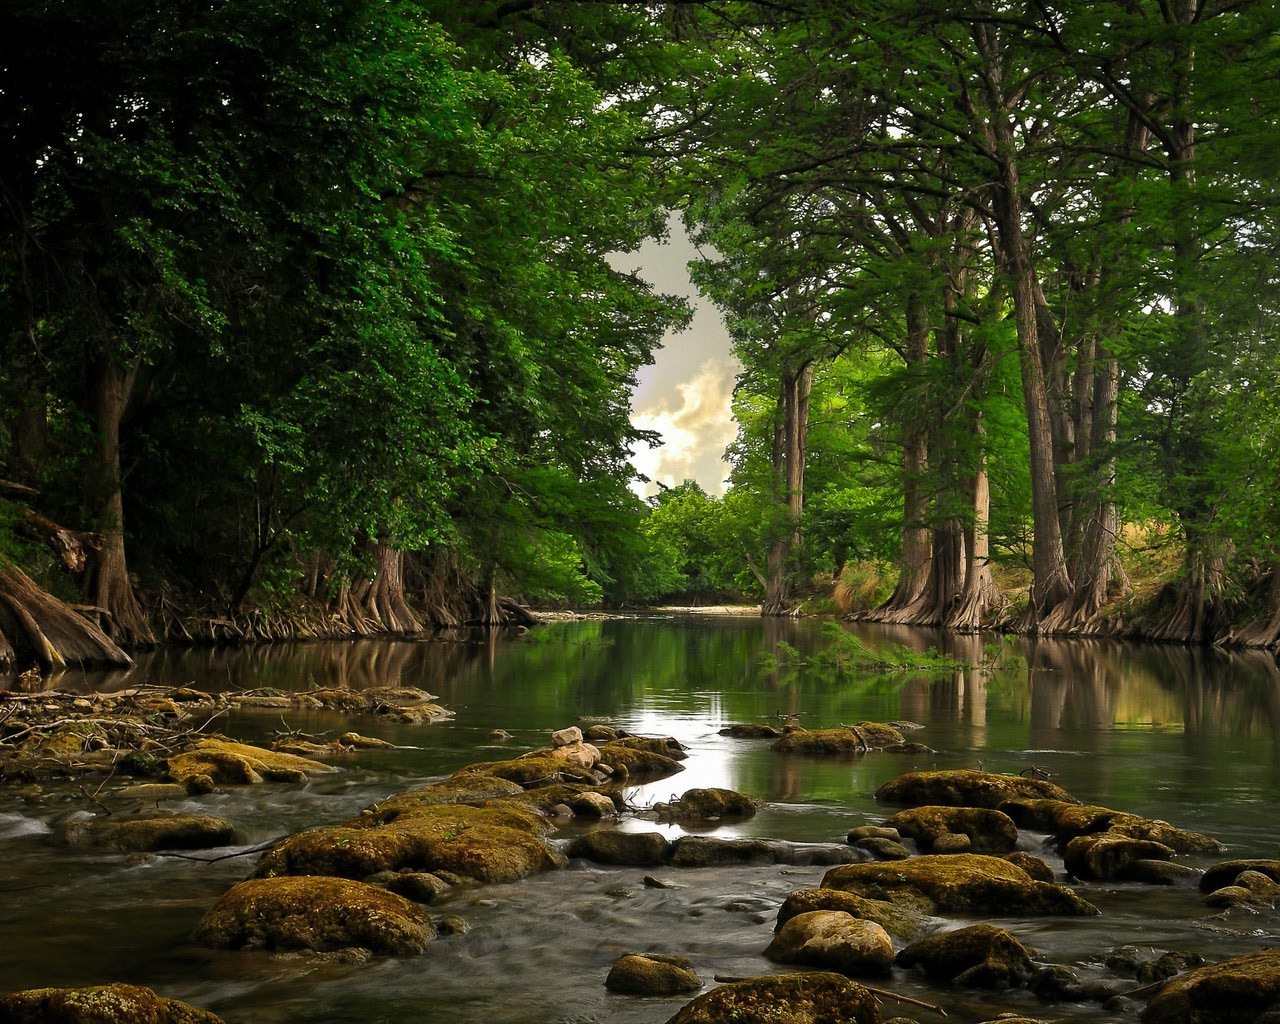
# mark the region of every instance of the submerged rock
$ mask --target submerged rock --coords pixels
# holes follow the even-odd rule
[[[161,997],[151,989],[141,986],[117,983],[83,988],[47,988],[19,991],[0,999],[0,1020],[6,1024],[223,1024],[222,1018],[178,1000]]]
[[[569,846],[566,852],[571,857],[578,857],[599,863],[617,866],[657,866],[666,863],[671,843],[664,835],[655,832],[639,833],[622,832],[608,829],[600,829],[578,837]]]
[[[216,784],[256,784],[268,781],[301,782],[311,775],[333,773],[337,768],[307,758],[225,740],[207,739],[198,742],[193,749],[170,757],[167,762],[167,772],[174,781],[206,788]]]
[[[1210,836],[1176,827],[1162,820],[1148,818],[1095,805],[1084,805],[1074,801],[1020,797],[1011,799],[999,807],[1021,827],[1050,832],[1061,845],[1081,836],[1109,832],[1134,840],[1159,843],[1175,853],[1211,853],[1222,849],[1221,844]]]
[[[890,973],[894,959],[893,943],[885,929],[875,922],[855,917],[842,911],[818,910],[797,915],[784,923],[764,952],[765,956],[778,962],[831,969],[845,974],[864,975],[881,975]]]
[[[70,820],[60,826],[55,836],[61,844],[83,849],[112,849],[124,852],[144,852],[162,850],[199,849],[228,845],[234,840],[235,826],[225,819],[199,814],[176,814],[172,815],[127,818],[112,816]]]
[[[395,744],[379,738],[364,736],[352,730],[341,735],[337,741],[342,746],[360,749],[395,749]]]
[[[677,801],[656,804],[653,809],[659,820],[684,821],[701,821],[724,818],[745,819],[753,817],[764,801],[728,789],[712,788],[701,788],[686,791]]]
[[[1020,798],[1034,799],[1045,798],[1068,803],[1079,803],[1066,790],[1045,780],[970,770],[943,770],[907,773],[886,783],[877,790],[874,798],[886,802],[911,806],[938,805],[997,809],[1004,801]]]
[[[1280,950],[1267,950],[1231,958],[1219,964],[1198,968],[1173,979],[1163,986],[1142,1013],[1143,1024],[1248,1024],[1280,1004]]]
[[[867,851],[876,859],[881,861],[906,859],[911,856],[911,852],[900,843],[890,839],[872,836],[851,841],[851,845],[858,849]]]
[[[719,730],[719,735],[728,736],[736,738],[761,739],[777,738],[782,735],[780,731],[771,725],[757,724],[734,724]]]
[[[767,976],[721,986],[695,999],[670,1018],[667,1024],[724,1024],[731,1021],[749,1024],[879,1024],[878,1003],[868,989],[838,974],[825,972],[811,973]]]
[[[896,829],[883,826],[865,825],[850,830],[847,835],[847,841],[852,844],[862,839],[870,838],[887,839],[895,842],[901,840],[901,834]]]
[[[614,992],[637,995],[668,996],[697,990],[702,987],[702,980],[692,969],[690,961],[686,957],[652,953],[624,955],[615,962],[605,980],[605,987]]]
[[[902,811],[886,820],[885,825],[916,841],[924,853],[933,851],[938,840],[950,834],[959,834],[968,837],[970,849],[977,853],[1005,853],[1013,850],[1017,842],[1017,825],[1006,815],[994,809],[930,805],[926,805]]]
[[[913,907],[907,899],[895,902],[863,897],[839,890],[826,888],[808,888],[793,891],[778,910],[776,927],[780,929],[794,917],[815,911],[839,911],[856,918],[874,922],[899,939],[909,939],[921,930],[928,901],[921,899]]]
[[[784,731],[784,735],[771,746],[778,752],[823,755],[853,755],[904,743],[903,735],[892,727],[883,723],[863,722],[852,726],[819,730],[809,730],[798,727],[790,727]]]
[[[809,865],[846,864],[859,858],[857,852],[850,847],[794,843],[777,840],[751,839],[724,839],[685,835],[674,841],[669,861],[675,867],[707,867],[774,864]]]
[[[999,858],[973,854],[923,856],[892,863],[852,864],[833,868],[823,877],[822,886],[893,902],[901,898],[924,899],[934,908],[943,912],[1012,914],[1097,915],[1098,909],[1067,887],[1034,880],[1019,867]]]
[[[401,955],[421,952],[436,933],[428,915],[409,900],[373,885],[337,878],[303,877],[250,879],[231,888],[201,919],[192,938],[214,948],[329,951],[351,947],[365,948],[375,952]]]
[[[1032,976],[1031,954],[1008,931],[986,924],[978,924],[925,938],[906,947],[896,958],[899,966],[920,968],[928,977],[970,987],[1005,989],[1023,986]]]

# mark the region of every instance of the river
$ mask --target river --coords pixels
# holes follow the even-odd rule
[[[1000,670],[888,675],[765,671],[759,656],[782,640],[807,653],[823,646],[822,623],[691,616],[618,618],[553,624],[525,634],[152,652],[129,673],[62,675],[59,689],[119,688],[146,682],[226,688],[409,685],[428,689],[456,714],[452,721],[416,727],[314,712],[288,712],[287,725],[316,733],[354,728],[402,746],[350,756],[342,773],[304,784],[232,788],[165,807],[220,815],[236,822],[244,849],[298,829],[341,821],[372,802],[477,761],[499,759],[547,744],[548,731],[595,717],[640,735],[673,735],[689,748],[684,773],[632,792],[640,806],[698,786],[726,786],[769,801],[754,819],[710,834],[829,842],[893,812],[871,799],[878,785],[905,771],[935,767],[1017,772],[1037,765],[1080,798],[1212,834],[1229,846],[1226,856],[1189,860],[1201,866],[1226,857],[1275,857],[1280,830],[1273,810],[1280,783],[1280,673],[1272,656],[1086,640],[1024,642],[1014,665]],[[824,868],[628,869],[583,864],[513,884],[452,891],[429,909],[464,917],[471,930],[433,942],[424,956],[349,963],[199,948],[188,937],[203,911],[251,869],[252,857],[212,861],[69,851],[49,842],[50,826],[90,804],[73,788],[50,787],[38,796],[0,789],[0,860],[5,866],[0,922],[0,990],[131,981],[216,1012],[230,1023],[369,1024],[423,1020],[463,1024],[662,1023],[686,1000],[613,996],[601,984],[610,964],[624,952],[649,950],[687,955],[708,984],[713,974],[752,975],[779,970],[760,955],[772,935],[774,910],[791,890],[816,884]],[[1271,945],[1280,931],[1277,915],[1214,917],[1193,887],[1104,882],[1079,887],[1103,917],[1000,920],[1044,961],[1071,965],[1085,977],[1108,977],[1102,956],[1119,943],[1198,952],[1213,960]],[[734,722],[780,722],[779,715],[814,728],[864,720],[910,719],[927,727],[911,736],[938,751],[927,755],[875,753],[850,761],[781,755],[764,742],[721,737],[717,730]],[[954,1021],[983,1021],[1005,1011],[1072,1020],[1125,1020],[1095,1003],[1043,1004],[1027,993],[976,994],[944,990],[900,971],[886,986],[949,1007]],[[859,625],[869,643],[935,644],[971,665],[982,661],[981,640]],[[242,712],[220,728],[252,742],[281,727],[280,712]],[[1021,845],[1061,868],[1061,860],[1024,832]],[[884,1014],[932,1019],[927,1011],[886,1005]],[[656,873],[679,888],[646,889],[645,873]],[[623,828],[681,830],[631,819]],[[500,744],[488,737],[496,727],[514,735]]]

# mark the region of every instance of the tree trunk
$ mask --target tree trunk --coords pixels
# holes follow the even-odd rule
[[[100,665],[127,667],[134,663],[104,632],[73,609],[41,588],[17,567],[10,564],[0,564],[0,672],[34,662],[45,671],[56,671],[71,665],[85,666]]]
[[[802,525],[807,430],[813,371],[811,363],[806,361],[795,372],[784,372],[781,380],[780,429],[775,429],[774,460],[775,499],[781,507],[783,520],[768,553],[766,594],[761,609],[761,616],[796,615],[796,607],[792,598],[792,558],[802,539]]]
[[[126,562],[120,449],[120,428],[133,386],[134,372],[127,372],[112,357],[104,357],[92,363],[89,404],[96,434],[89,483],[90,496],[94,506],[103,543],[90,557],[84,592],[87,602],[104,610],[107,617],[105,632],[118,643],[132,645],[152,645],[155,639],[132,587]]]
[[[1235,630],[1223,638],[1221,642],[1256,647],[1273,647],[1280,643],[1280,559],[1272,563],[1270,580],[1267,590],[1267,612],[1266,617]]]
[[[362,599],[366,614],[386,631],[391,633],[412,634],[422,632],[422,625],[408,604],[405,596],[403,554],[383,541],[370,542],[369,547],[375,558],[375,567],[365,586]]]
[[[1225,596],[1225,568],[1230,549],[1229,543],[1211,535],[1189,534],[1186,539],[1183,571],[1179,579],[1169,589],[1169,611],[1161,615],[1153,622],[1138,627],[1139,634],[1146,639],[1193,644],[1210,644],[1228,631]]]
[[[947,627],[962,632],[974,632],[986,625],[1007,606],[1008,602],[991,575],[989,533],[990,493],[985,451],[982,452],[971,484],[972,508],[972,520],[965,528],[966,563],[963,590],[944,622]],[[980,414],[975,425],[978,435],[982,436],[985,431]]]

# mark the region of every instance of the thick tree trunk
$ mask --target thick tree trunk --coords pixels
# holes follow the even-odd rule
[[[155,639],[133,589],[126,562],[120,451],[120,429],[133,384],[133,372],[127,372],[112,357],[104,357],[94,362],[91,372],[89,403],[96,433],[89,489],[98,519],[97,526],[103,545],[90,556],[84,591],[87,603],[103,609],[106,617],[105,632],[121,645],[154,645]]]
[[[422,632],[422,625],[408,604],[405,596],[403,554],[385,542],[378,541],[368,544],[375,561],[374,570],[363,585],[360,599],[366,616],[390,633],[412,634]]]
[[[974,632],[989,624],[1007,605],[1007,599],[996,584],[991,574],[989,533],[990,493],[985,452],[979,456],[978,467],[971,484],[972,507],[972,520],[965,530],[966,565],[963,589],[958,599],[946,617],[944,624],[949,628],[962,632]],[[977,431],[980,437],[984,432],[981,417],[977,422]]]
[[[811,363],[805,362],[796,371],[783,374],[781,381],[781,430],[775,430],[774,459],[775,498],[782,507],[783,521],[768,553],[766,594],[760,610],[762,616],[795,615],[796,608],[792,595],[792,558],[802,539],[802,526],[807,430],[813,371]]]
[[[44,671],[56,671],[71,665],[105,665],[127,667],[133,662],[104,632],[73,609],[38,586],[16,566],[0,563],[0,672],[34,662]]]
[[[1193,644],[1210,644],[1228,631],[1225,595],[1225,568],[1230,549],[1229,543],[1212,536],[1192,535],[1187,536],[1183,570],[1179,579],[1169,587],[1165,602],[1169,610],[1152,622],[1139,626],[1137,632],[1146,639]]]
[[[1254,647],[1274,647],[1280,644],[1280,560],[1272,564],[1267,592],[1267,610],[1264,618],[1240,627],[1222,638],[1222,642]]]

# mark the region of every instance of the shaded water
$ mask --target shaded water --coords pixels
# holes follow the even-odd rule
[[[519,637],[415,643],[369,641],[225,650],[155,652],[128,674],[62,676],[58,688],[116,688],[148,682],[227,688],[410,685],[428,689],[457,714],[452,722],[418,727],[311,712],[287,712],[287,725],[313,732],[359,730],[406,746],[352,756],[341,774],[306,784],[244,787],[165,806],[229,817],[249,846],[308,826],[339,822],[375,800],[459,768],[545,745],[547,732],[587,717],[604,717],[634,733],[677,736],[690,750],[684,773],[633,792],[640,805],[698,786],[725,786],[769,800],[755,820],[715,829],[714,834],[841,842],[848,829],[893,813],[870,798],[880,783],[911,769],[966,767],[1015,772],[1036,764],[1081,798],[1214,834],[1230,846],[1228,856],[1277,856],[1273,804],[1280,781],[1280,672],[1271,656],[1084,641],[1024,644],[1027,665],[1004,671],[884,677],[763,672],[758,655],[783,640],[807,652],[823,645],[819,623],[693,617],[620,619],[560,624]],[[645,949],[686,954],[709,983],[713,974],[752,975],[776,969],[760,956],[772,934],[774,910],[791,890],[817,883],[825,869],[785,867],[652,871],[683,888],[653,890],[640,884],[645,870],[584,865],[507,885],[452,892],[430,910],[464,916],[471,932],[435,942],[424,956],[348,965],[200,949],[187,940],[197,919],[226,888],[248,875],[253,858],[214,861],[74,852],[51,846],[47,833],[58,817],[89,807],[82,793],[51,791],[31,801],[0,790],[0,853],[7,899],[0,906],[0,989],[132,981],[213,1010],[233,1024],[285,1022],[664,1022],[684,1000],[611,996],[601,986],[609,965],[623,952]],[[1212,918],[1194,889],[1097,882],[1081,889],[1105,913],[1101,919],[1002,919],[1047,962],[1065,963],[1100,978],[1105,950],[1124,942],[1200,951],[1212,960],[1270,945],[1280,931],[1280,916]],[[875,754],[846,762],[779,755],[764,742],[722,738],[716,731],[728,723],[773,720],[790,714],[810,728],[864,720],[912,719],[928,728],[913,735],[939,752],[922,756]],[[1004,1011],[1093,1020],[1123,1019],[1093,1004],[1041,1004],[1027,994],[976,995],[938,989],[901,972],[886,986],[948,1006],[957,1021],[982,1021]],[[971,664],[981,661],[981,642],[916,630],[858,627],[868,640],[939,646]],[[241,714],[220,728],[250,741],[281,727],[276,711]],[[1024,846],[1062,867],[1032,836]],[[502,745],[487,738],[498,726],[515,735]]]

